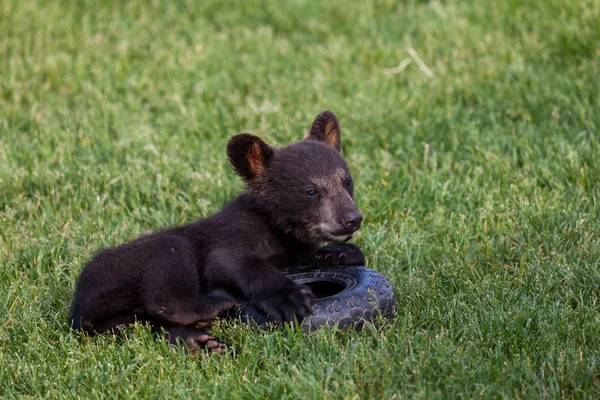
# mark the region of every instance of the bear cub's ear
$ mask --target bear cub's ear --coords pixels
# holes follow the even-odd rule
[[[339,152],[341,149],[341,137],[338,120],[333,112],[326,110],[320,113],[313,122],[310,133],[306,139],[309,140],[314,140],[324,142]]]
[[[227,155],[236,172],[247,182],[254,180],[264,174],[274,154],[274,149],[258,137],[247,133],[243,133],[234,136],[230,139],[227,145]]]

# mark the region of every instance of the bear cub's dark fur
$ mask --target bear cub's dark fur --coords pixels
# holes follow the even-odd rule
[[[303,319],[312,312],[310,303],[314,298],[310,289],[281,276],[280,269],[301,264],[357,265],[365,262],[362,252],[354,246],[342,243],[351,238],[361,225],[362,216],[353,201],[353,182],[345,161],[340,154],[341,142],[338,120],[332,112],[324,111],[317,116],[306,139],[279,149],[272,148],[258,137],[248,134],[239,134],[231,138],[227,146],[227,155],[235,170],[245,181],[247,189],[215,215],[186,225],[143,236],[119,247],[103,250],[85,266],[78,281],[71,311],[72,327],[92,334],[113,331],[121,325],[140,321],[149,323],[155,331],[165,330],[171,342],[184,341],[191,353],[203,348],[220,353],[225,349],[224,343],[205,332],[211,320],[240,301],[247,301],[274,323]],[[334,243],[319,248],[324,241]]]

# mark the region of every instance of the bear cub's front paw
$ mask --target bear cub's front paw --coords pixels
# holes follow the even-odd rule
[[[342,243],[331,243],[317,250],[315,254],[316,265],[321,266],[364,266],[366,262],[364,255],[360,249],[353,245]]]
[[[278,324],[285,322],[292,321],[296,318],[299,321],[303,320],[304,318],[313,313],[311,303],[316,298],[308,286],[300,285],[288,280],[287,284],[282,288],[270,296],[263,298],[255,304],[256,308],[271,322]]]

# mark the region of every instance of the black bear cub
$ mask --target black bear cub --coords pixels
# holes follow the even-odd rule
[[[225,344],[204,331],[215,317],[242,301],[247,301],[274,323],[299,320],[311,313],[311,301],[315,299],[310,289],[281,276],[280,269],[297,265],[357,265],[366,262],[358,247],[342,243],[353,237],[363,218],[353,201],[353,181],[347,166],[340,153],[341,139],[338,121],[332,112],[324,111],[316,117],[309,134],[304,140],[279,149],[272,148],[257,136],[242,133],[232,137],[227,146],[227,155],[235,170],[246,182],[246,190],[213,216],[182,226],[143,236],[119,247],[104,250],[88,263],[81,273],[76,289],[70,315],[73,328],[85,330],[91,334],[113,331],[121,325],[140,321],[148,323],[156,333],[164,330],[172,343],[182,340],[192,353],[202,348],[221,354],[225,349]],[[324,242],[335,242],[326,246],[318,248]]]

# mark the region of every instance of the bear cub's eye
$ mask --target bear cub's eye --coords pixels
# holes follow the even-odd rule
[[[353,182],[352,179],[349,178],[344,181],[344,186],[347,188],[351,188],[353,186]]]
[[[315,197],[318,193],[314,188],[310,188],[305,191],[307,192],[305,192],[308,197]]]

